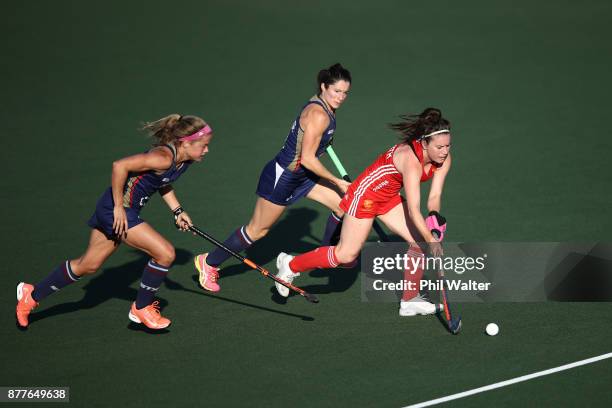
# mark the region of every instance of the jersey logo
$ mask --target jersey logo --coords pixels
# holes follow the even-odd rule
[[[163,178],[162,181],[164,183],[166,183],[170,181],[170,179],[168,178]]]
[[[373,188],[373,191],[376,192],[383,188],[385,186],[389,184],[389,181],[387,180],[385,180]]]
[[[388,159],[392,157],[396,148],[397,148],[397,145],[389,149],[385,157],[387,158],[385,159]]]

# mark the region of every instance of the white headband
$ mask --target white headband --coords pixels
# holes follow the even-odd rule
[[[433,136],[439,134],[446,133],[450,133],[450,130],[448,129],[442,129],[444,130],[440,130],[432,132],[426,135],[421,136],[419,139],[420,140]]]

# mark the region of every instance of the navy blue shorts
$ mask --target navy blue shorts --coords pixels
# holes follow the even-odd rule
[[[290,205],[308,194],[319,180],[321,178],[304,168],[300,173],[294,173],[281,167],[273,158],[262,170],[256,192],[257,195],[277,205],[286,206]]]
[[[105,234],[109,240],[119,240],[113,230],[114,213],[113,215],[114,203],[112,197],[112,191],[109,187],[100,198],[97,203],[95,211],[88,221],[87,223],[90,227],[98,230]],[[139,216],[139,211],[130,208],[124,207],[128,222],[128,229],[138,225],[144,222]]]

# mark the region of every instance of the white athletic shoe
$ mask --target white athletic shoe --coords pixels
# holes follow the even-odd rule
[[[292,283],[295,277],[300,275],[297,273],[293,273],[290,268],[289,264],[294,257],[283,252],[281,252],[277,257],[276,265],[278,270],[276,277],[285,281],[289,283]],[[284,286],[280,284],[275,282],[276,289],[280,295],[284,297],[288,297],[289,293],[289,289]]]
[[[430,302],[420,295],[418,295],[413,298],[407,301],[400,301],[399,315],[403,317],[419,315],[427,315],[436,313],[437,311],[441,311],[444,309],[442,304],[437,305]]]

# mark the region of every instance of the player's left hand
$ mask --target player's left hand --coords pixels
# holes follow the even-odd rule
[[[433,241],[435,242],[429,242],[428,245],[431,256],[436,257],[442,257],[444,254],[443,249],[441,245],[438,241]]]

